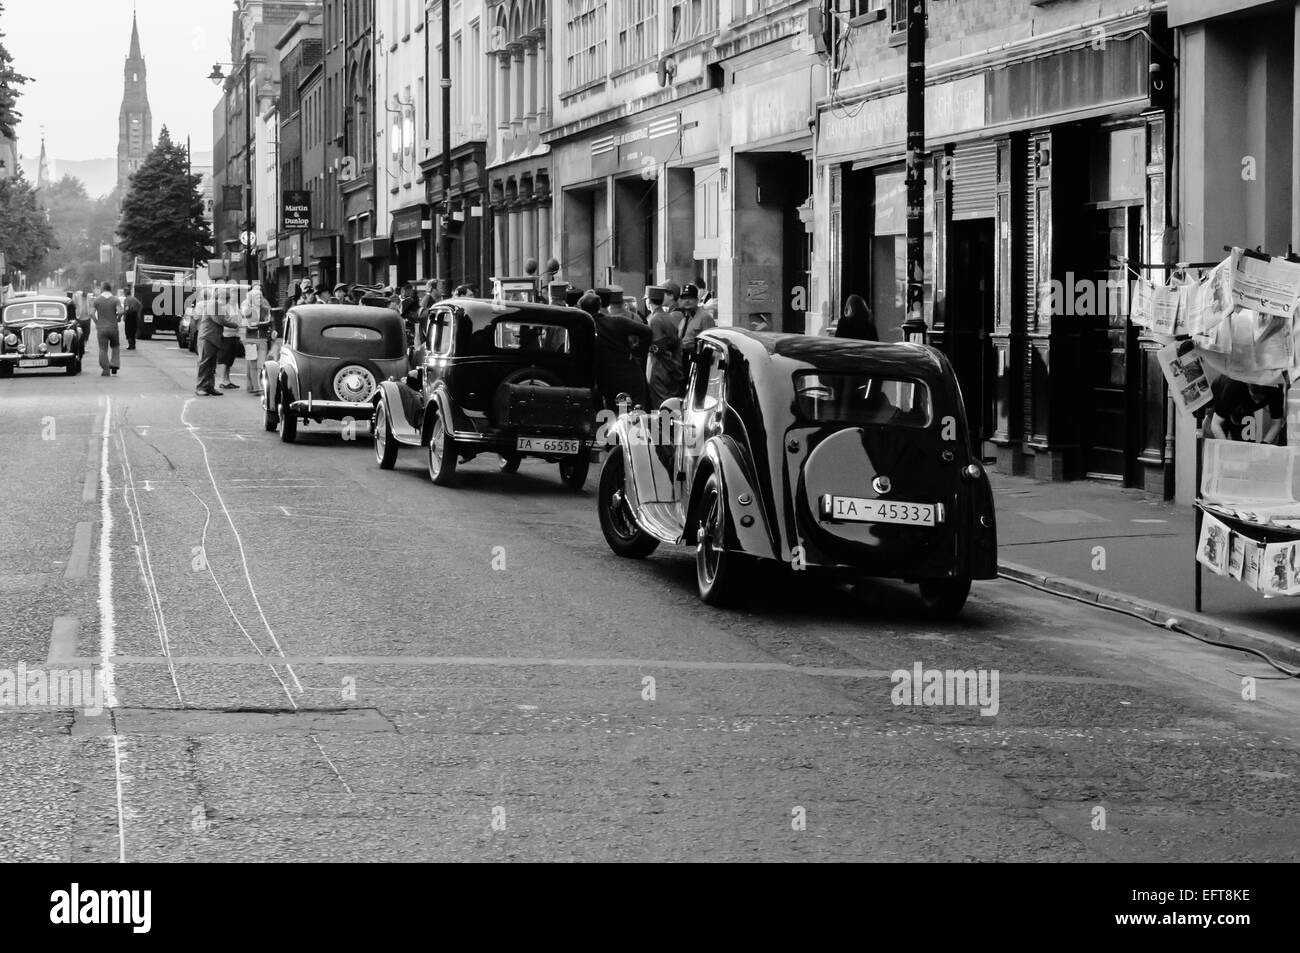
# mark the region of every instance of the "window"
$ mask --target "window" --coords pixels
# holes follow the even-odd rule
[[[890,29],[891,35],[905,33],[907,29],[908,13],[910,0],[890,0]]]
[[[668,44],[673,47],[713,31],[717,26],[717,0],[670,0]]]
[[[559,354],[569,354],[569,340],[567,328],[553,325],[527,323],[515,321],[501,321],[496,324],[494,330],[494,347],[503,350],[528,350]]]
[[[572,89],[585,85],[603,77],[606,69],[606,0],[565,0],[566,15],[565,88]]]
[[[658,26],[658,0],[619,0],[618,65],[627,66],[636,64],[657,55],[659,47],[657,34]]]
[[[694,363],[692,382],[692,406],[694,410],[707,411],[719,406],[723,398],[725,378],[721,352],[714,346],[702,345],[698,360]]]
[[[800,372],[795,378],[795,391],[798,414],[806,420],[822,423],[835,423],[900,426],[921,429],[931,425],[931,407],[928,390],[921,382],[876,378],[854,374],[818,372]]]
[[[382,340],[382,334],[376,329],[352,326],[332,326],[322,329],[321,334],[322,338],[334,340],[361,341],[377,341]]]

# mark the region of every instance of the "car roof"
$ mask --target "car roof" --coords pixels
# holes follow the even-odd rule
[[[507,300],[499,302],[493,299],[454,297],[437,302],[437,305],[449,305],[460,308],[472,316],[479,315],[497,315],[515,311],[525,316],[548,317],[553,320],[558,317],[573,320],[581,318],[591,320],[589,313],[575,307],[558,306],[537,302]]]
[[[66,304],[71,300],[65,295],[29,294],[16,294],[10,296],[5,299],[4,304],[6,307],[11,304],[38,302],[56,302]]]
[[[324,327],[344,322],[362,325],[377,326],[385,324],[402,323],[401,317],[391,309],[359,305],[327,304],[298,305],[290,309],[289,314],[299,318],[305,331],[316,331]]]
[[[928,346],[908,343],[876,342],[781,332],[757,332],[739,328],[715,328],[705,332],[705,336],[713,337],[746,354],[751,359],[783,357],[821,370],[854,373],[886,374],[928,380],[945,376],[946,368],[938,353]]]

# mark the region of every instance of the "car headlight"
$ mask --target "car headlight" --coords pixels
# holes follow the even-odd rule
[[[60,332],[51,332],[47,337],[48,344],[53,345],[58,345],[62,339]]]
[[[13,333],[5,334],[4,340],[5,344],[12,346],[16,346],[19,340],[17,335]]]

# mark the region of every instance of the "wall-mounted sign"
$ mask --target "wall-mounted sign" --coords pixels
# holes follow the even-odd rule
[[[282,201],[282,227],[287,230],[304,230],[311,228],[311,192],[307,190],[284,190]]]
[[[594,175],[606,175],[630,172],[640,172],[668,160],[677,150],[681,133],[681,113],[672,113],[594,140],[591,144],[592,171]]]

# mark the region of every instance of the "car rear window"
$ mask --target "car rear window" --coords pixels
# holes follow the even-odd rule
[[[835,423],[869,425],[888,425],[921,429],[930,425],[932,418],[930,394],[924,382],[840,373],[804,372],[795,375],[795,397],[798,414],[804,419],[820,423]]]
[[[369,327],[361,325],[314,325],[304,321],[301,327],[297,348],[303,354],[325,357],[344,358],[395,359],[405,354],[406,342],[402,323],[394,316],[394,320],[381,327]]]
[[[42,319],[62,320],[66,318],[67,312],[66,306],[57,302],[29,302],[8,306],[4,312],[4,320],[9,322]]]
[[[350,326],[330,326],[322,329],[321,334],[323,338],[334,340],[359,341],[382,341],[383,335],[375,329],[370,328]]]
[[[494,346],[501,350],[527,350],[558,354],[568,354],[570,347],[568,329],[560,326],[546,324],[515,321],[500,321],[494,325]]]

